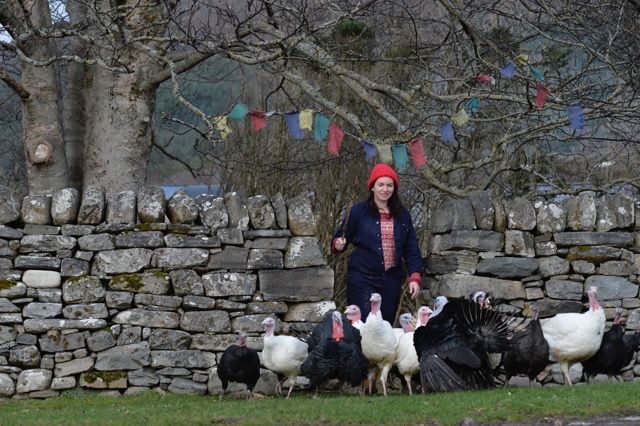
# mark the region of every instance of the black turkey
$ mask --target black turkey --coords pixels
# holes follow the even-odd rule
[[[219,397],[222,399],[227,390],[229,382],[233,382],[245,384],[247,388],[247,399],[251,398],[253,390],[260,376],[260,361],[257,351],[246,346],[247,333],[240,330],[239,335],[238,344],[233,344],[226,348],[221,357],[217,369],[217,374],[222,384],[223,391]]]
[[[495,387],[494,371],[489,360],[489,353],[501,353],[509,347],[508,336],[510,332],[508,320],[502,313],[491,309],[484,309],[474,301],[461,298],[449,300],[443,296],[438,296],[435,301],[434,311],[426,326],[417,328],[414,333],[414,345],[419,358],[421,380],[423,388],[430,391],[449,391],[483,389]]]
[[[511,377],[522,374],[528,376],[530,385],[531,386],[539,373],[543,371],[549,362],[549,346],[544,337],[538,316],[539,310],[538,304],[534,302],[530,307],[532,313],[532,317],[526,329],[514,333],[511,339],[509,349],[502,353],[501,364],[504,370],[506,377],[504,385],[506,387]]]
[[[636,326],[635,333],[631,334],[626,334],[623,338],[625,345],[625,361],[624,366],[628,366],[631,362],[636,352],[640,347],[640,322],[639,320]]]
[[[330,316],[326,316],[324,320],[315,327],[308,340],[309,352],[301,367],[301,374],[309,378],[310,386],[317,391],[319,386],[332,379],[336,379],[353,387],[361,386],[367,375],[368,367],[368,360],[361,352],[361,336],[357,329],[351,325],[350,321],[338,311],[334,311]]]
[[[597,374],[605,374],[610,377],[617,377],[621,369],[625,366],[626,354],[624,340],[625,329],[620,323],[622,308],[616,306],[615,314],[612,326],[603,334],[600,346],[596,353],[588,359],[582,362],[583,374],[588,384]]]

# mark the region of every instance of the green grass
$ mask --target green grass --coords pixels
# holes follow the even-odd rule
[[[170,394],[163,396],[151,391],[134,397],[111,397],[74,390],[63,396],[44,400],[5,400],[0,403],[0,424],[5,425],[213,425],[217,424],[270,426],[277,425],[370,425],[380,424],[409,425],[458,425],[466,418],[482,423],[523,422],[553,418],[591,418],[610,415],[617,416],[639,414],[640,382],[619,384],[597,384],[568,387],[514,388],[480,391],[419,395],[393,394],[387,397],[378,395],[365,397],[340,394],[336,392],[322,393],[316,399],[311,392],[295,391],[290,400],[272,397],[248,401],[228,398],[220,402],[217,396],[192,396]]]

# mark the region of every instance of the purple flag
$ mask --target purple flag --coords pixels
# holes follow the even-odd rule
[[[572,126],[575,130],[581,130],[584,128],[585,122],[582,105],[573,105],[567,106],[567,114]]]
[[[299,125],[299,112],[292,113],[288,113],[284,114],[285,120],[288,126],[291,136],[296,139],[301,139],[305,136],[303,132]]]
[[[442,140],[448,142],[454,142],[455,139],[454,134],[453,126],[451,121],[447,121],[445,124],[439,127],[440,132]]]
[[[374,144],[363,139],[360,139],[361,143],[362,143],[365,150],[366,158],[366,160],[368,160],[375,157],[377,153],[377,150],[375,145]]]
[[[503,76],[507,78],[512,78],[515,74],[515,67],[513,62],[509,62],[500,69],[500,71]]]

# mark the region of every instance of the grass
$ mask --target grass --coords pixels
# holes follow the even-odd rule
[[[155,392],[148,392],[138,396],[114,397],[74,390],[60,397],[41,400],[5,400],[0,403],[0,424],[5,425],[214,425],[254,425],[258,426],[307,425],[459,425],[465,418],[480,423],[522,422],[527,423],[549,419],[636,415],[640,414],[638,399],[640,392],[640,381],[620,384],[598,384],[563,387],[526,388],[518,387],[481,391],[421,395],[393,394],[388,397],[341,395],[336,392],[322,393],[316,399],[311,392],[295,391],[290,399],[270,397],[248,401],[241,399],[226,399],[220,402],[217,396],[198,396],[169,394],[162,396]]]

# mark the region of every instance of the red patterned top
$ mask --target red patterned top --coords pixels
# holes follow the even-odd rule
[[[394,221],[390,214],[381,212],[380,214],[381,234],[382,246],[385,268],[386,271],[394,264],[396,259],[395,257],[396,251],[395,251],[394,228]]]

